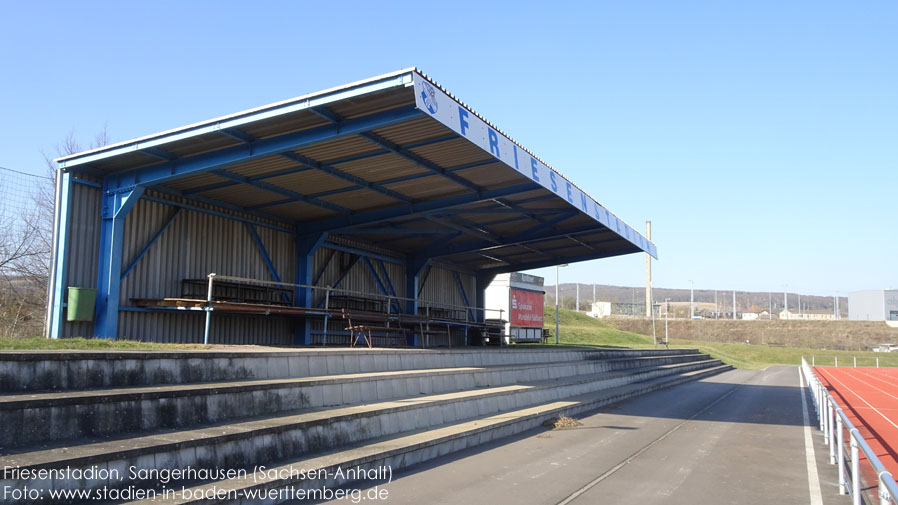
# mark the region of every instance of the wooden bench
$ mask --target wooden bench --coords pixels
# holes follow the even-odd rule
[[[367,344],[369,348],[373,347],[373,332],[384,333],[388,336],[399,337],[403,339],[403,344],[408,330],[401,326],[398,315],[391,315],[368,312],[355,312],[345,309],[341,309],[340,313],[342,318],[347,321],[347,325],[345,329],[350,332],[350,347],[355,347],[362,339]]]
[[[230,302],[288,306],[292,305],[292,299],[293,293],[292,289],[274,286],[258,285],[246,283],[222,280],[213,280],[212,300]],[[206,299],[208,295],[208,279],[182,279],[182,298],[189,299]]]

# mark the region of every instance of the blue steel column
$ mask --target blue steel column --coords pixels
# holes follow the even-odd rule
[[[54,272],[50,305],[51,303],[49,338],[56,339],[62,337],[62,328],[63,306],[67,276],[67,250],[69,231],[71,227],[69,216],[72,182],[70,173],[59,172],[60,184],[59,197],[57,203],[57,226],[54,246],[55,250]]]
[[[301,235],[297,229],[296,248],[296,284],[305,285],[311,285],[314,281],[314,273],[313,269],[315,253],[327,237],[327,233],[322,233],[311,235]],[[311,320],[307,317],[296,325],[294,336],[294,345],[309,345],[311,341]],[[294,287],[294,305],[300,307],[311,307],[313,299],[311,288]]]
[[[410,299],[406,304],[406,313],[412,315],[416,315],[418,311],[419,285],[420,276],[424,269],[429,263],[431,259],[425,259],[410,257],[405,266],[406,284],[405,297]],[[417,333],[407,334],[407,345],[412,346],[418,346],[419,336]]]
[[[477,272],[475,279],[475,293],[476,317],[479,322],[483,322],[487,317],[495,319],[499,317],[498,313],[486,315],[485,312],[485,290],[494,279],[497,274],[493,273]],[[507,318],[509,314],[503,314],[503,316]]]
[[[117,335],[120,290],[122,270],[123,228],[124,220],[144,191],[143,187],[139,186],[123,191],[111,192],[108,183],[104,181],[101,214],[101,229],[98,270],[97,299],[94,326],[94,337],[115,339]]]

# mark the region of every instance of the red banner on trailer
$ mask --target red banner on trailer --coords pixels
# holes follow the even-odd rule
[[[530,327],[543,328],[543,316],[544,294],[520,290],[511,288],[510,321],[511,326],[520,327]]]

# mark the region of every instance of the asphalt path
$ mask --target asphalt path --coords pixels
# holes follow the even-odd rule
[[[818,430],[805,428],[814,420],[807,395],[804,414],[797,367],[773,367],[763,371],[733,370],[713,377],[631,399],[579,419],[581,426],[560,430],[540,429],[450,455],[395,473],[391,482],[369,482],[362,488],[363,496],[378,496],[380,501],[391,504],[594,504],[757,504],[761,503],[825,505],[851,503],[837,493],[835,469],[828,465],[828,456]],[[376,485],[379,494],[363,493]]]

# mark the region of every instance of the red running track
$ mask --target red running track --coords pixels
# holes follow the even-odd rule
[[[815,367],[814,371],[842,409],[886,468],[894,476],[898,477],[898,419],[898,369],[888,368],[847,368]],[[861,452],[862,473],[865,477],[868,485],[876,486],[876,476]],[[847,447],[849,439],[847,432],[844,439]]]

